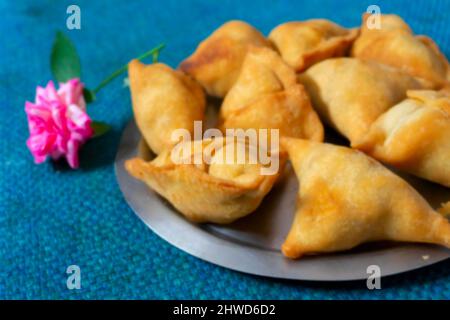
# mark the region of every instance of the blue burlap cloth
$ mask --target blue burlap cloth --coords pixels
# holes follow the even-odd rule
[[[277,280],[247,275],[221,268],[190,256],[160,239],[138,219],[123,199],[114,174],[113,163],[121,132],[131,116],[129,91],[123,87],[122,76],[99,94],[97,102],[89,106],[89,114],[97,120],[105,121],[113,125],[113,131],[103,137],[86,144],[81,153],[81,169],[73,171],[60,164],[35,165],[25,145],[28,133],[24,107],[25,100],[33,100],[36,85],[45,85],[50,78],[49,56],[55,30],[62,30],[76,43],[82,62],[82,81],[92,88],[105,76],[131,59],[162,41],[168,45],[161,55],[162,61],[174,66],[191,52],[201,40],[220,24],[230,19],[244,19],[266,33],[280,22],[321,17],[331,19],[347,27],[359,25],[361,15],[370,4],[378,4],[383,12],[397,13],[404,17],[416,32],[431,35],[446,54],[450,56],[450,1],[410,1],[209,1],[205,0],[123,1],[49,1],[0,1],[0,8],[0,151],[0,298],[91,299],[115,298],[130,299],[138,298],[289,299],[411,299],[450,298],[450,261],[412,272],[382,280],[382,290],[368,291],[364,282],[348,283],[319,283]],[[73,264],[79,265],[82,272],[82,290],[68,290],[66,286],[66,267]],[[66,30],[66,7],[74,2],[81,7],[81,30]]]

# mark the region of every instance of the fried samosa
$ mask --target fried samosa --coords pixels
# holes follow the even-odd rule
[[[312,108],[308,95],[302,85],[298,84],[294,70],[286,64],[276,52],[268,48],[256,47],[250,47],[243,64],[241,72],[235,84],[226,96],[220,110],[221,128],[262,129],[279,129],[280,136],[288,136],[323,141],[323,127],[316,113]]]
[[[224,97],[236,80],[238,76],[249,45],[267,47],[271,46],[270,42],[256,29],[250,25],[242,21],[229,21],[220,27],[215,31],[199,45],[194,53],[180,64],[179,68],[193,77],[204,87],[209,95],[220,97]]]
[[[282,251],[286,257],[297,258],[308,254],[341,251],[350,249],[362,243],[385,240],[392,241],[432,243],[450,247],[450,223],[441,215],[432,209],[428,203],[409,184],[376,161],[359,151],[345,147],[291,138],[281,138],[282,147],[286,149],[299,181],[300,186],[298,197],[297,211],[290,231],[282,247]]]
[[[269,39],[273,42],[284,60],[299,73],[310,66],[318,62],[329,58],[343,56],[347,53],[358,34],[358,29],[346,29],[330,21],[322,19],[314,19],[306,21],[298,21],[283,23],[272,30],[269,35]]]
[[[314,108],[319,114],[322,120],[326,122],[354,143],[360,140],[366,133],[373,122],[388,109],[405,98],[407,89],[421,89],[420,83],[413,78],[395,69],[371,62],[367,62],[352,58],[333,58],[318,63],[299,76],[299,80],[305,87],[310,95]]]
[[[233,86],[225,97],[220,110],[221,117],[225,117],[235,111],[244,107],[262,95],[282,91],[297,84],[297,78],[293,69],[287,65],[275,51],[268,48],[249,46],[248,51],[243,63],[240,74],[238,78]]]
[[[450,89],[444,89],[439,91],[431,90],[410,90],[406,93],[408,98],[415,99],[426,105],[438,108],[444,111],[450,115]]]
[[[378,160],[415,175],[441,184],[450,188],[450,96],[443,93],[428,91],[408,91],[407,99],[396,105],[378,118],[372,125],[367,135],[353,147],[360,149]]]
[[[145,65],[136,60],[129,62],[128,70],[132,102],[135,121],[142,135],[152,151],[158,154],[163,150],[176,144],[179,141],[172,141],[171,137],[173,130],[184,128],[193,134],[195,120],[203,120],[205,107],[205,96],[203,90],[198,83],[180,71],[176,71],[165,65],[160,63],[149,65]]]
[[[447,60],[432,39],[424,36],[415,36],[410,28],[399,16],[393,15],[381,15],[380,28],[369,28],[367,22],[370,16],[366,14],[363,18],[360,37],[356,40],[352,49],[352,56],[366,60],[374,61],[394,67],[422,80],[423,84],[427,87],[432,88],[440,88],[450,81],[450,68]]]
[[[270,191],[285,163],[286,155],[272,149],[271,160],[277,161],[277,166],[270,164],[272,172],[263,173],[262,169],[268,167],[250,156],[251,150],[255,151],[255,145],[228,138],[211,138],[204,140],[188,141],[182,142],[171,150],[166,150],[151,162],[146,162],[140,158],[136,158],[126,161],[125,166],[128,172],[136,178],[143,181],[152,189],[165,198],[178,210],[191,221],[200,222],[229,223],[254,211],[260,204],[265,195]],[[234,148],[234,153],[230,153],[230,148]],[[239,154],[244,155],[245,158],[240,158]],[[234,154],[234,158],[228,155]]]

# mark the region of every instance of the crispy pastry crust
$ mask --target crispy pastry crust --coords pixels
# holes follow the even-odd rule
[[[334,57],[338,57],[346,55],[359,32],[358,29],[346,29],[330,21],[322,19],[313,19],[315,20],[287,22],[280,25],[273,29],[269,35],[269,39],[273,42],[276,47],[285,61],[299,73],[314,64],[323,60]]]
[[[171,148],[177,141],[172,141],[171,137],[173,130],[183,128],[188,130],[192,136],[194,127],[194,121],[204,119],[205,101],[205,97],[202,88],[192,79],[180,71],[176,71],[161,63],[149,65],[145,65],[136,60],[134,60],[129,63],[128,69],[133,109],[135,120],[140,131],[152,151],[158,154],[167,148]]]
[[[431,91],[408,91],[408,98],[395,106],[379,117],[372,125],[366,136],[353,146],[381,161],[418,176],[441,184],[450,188],[450,97],[447,93]]]
[[[352,144],[358,142],[366,133],[374,121],[383,113],[391,107],[405,98],[407,89],[421,89],[420,83],[413,78],[395,69],[378,64],[351,58],[333,58],[318,63],[299,76],[299,82],[303,84],[309,93],[314,108],[323,120],[350,140]]]
[[[219,97],[224,97],[236,80],[239,74],[241,66],[247,51],[248,45],[267,47],[271,46],[270,42],[256,29],[247,23],[240,21],[231,21],[226,23],[213,32],[210,36],[200,43],[194,53],[180,64],[179,69],[189,74],[199,82],[204,87],[208,94]]]
[[[395,15],[381,15],[381,29],[369,29],[367,22],[370,16],[366,14],[363,18],[360,37],[356,40],[352,49],[352,56],[362,59],[379,62],[399,69],[415,77],[419,78],[426,87],[433,88],[440,88],[446,85],[450,79],[450,67],[446,58],[433,40],[425,36],[415,36],[412,31],[404,21],[399,17]]]
[[[126,161],[125,165],[128,172],[136,178],[143,181],[153,190],[165,198],[179,211],[190,220],[197,222],[211,222],[223,224],[229,223],[254,211],[259,205],[264,197],[271,189],[283,169],[286,157],[284,153],[280,154],[280,166],[276,174],[270,175],[260,175],[260,164],[213,164],[208,165],[182,164],[173,163],[170,156],[170,151],[166,150],[150,163],[138,158]],[[217,155],[225,144],[224,139],[216,138],[215,143],[219,142],[219,148],[214,150]],[[214,140],[209,139],[197,142],[206,147]]]
[[[297,211],[290,231],[282,247],[283,254],[290,258],[298,258],[307,254],[341,251],[350,249],[362,243],[383,240],[432,243],[450,247],[450,223],[440,214],[433,210],[425,200],[405,181],[363,153],[349,148],[297,139],[282,138],[282,146],[286,149],[299,181],[299,187]]]
[[[220,111],[221,129],[234,128],[248,129],[252,128],[261,129],[279,129],[280,135],[309,139],[322,142],[324,133],[323,127],[316,113],[312,107],[307,93],[303,86],[297,83],[296,75],[293,69],[288,66],[275,51],[267,48],[251,47],[245,59],[240,76],[225,98]]]

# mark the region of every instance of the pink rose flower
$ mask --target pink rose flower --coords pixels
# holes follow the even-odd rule
[[[55,160],[64,156],[71,168],[76,168],[79,166],[78,155],[79,148],[92,136],[94,132],[91,126],[92,121],[86,112],[86,104],[83,95],[83,85],[80,80],[75,78],[70,80],[65,83],[61,83],[58,91],[50,80],[45,88],[38,86],[36,90],[36,94],[35,103],[26,102],[25,107],[25,111],[27,115],[30,135],[27,141],[27,145],[33,156],[36,164],[44,162],[49,154]]]

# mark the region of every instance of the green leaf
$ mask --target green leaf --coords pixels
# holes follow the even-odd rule
[[[62,33],[63,32],[58,31],[55,38],[52,49],[50,63],[52,72],[55,78],[59,82],[65,82],[70,79],[75,78],[80,78],[81,72],[81,67],[80,60],[74,45],[68,37]]]
[[[91,103],[91,102],[95,101],[96,97],[95,93],[92,90],[85,88],[83,90],[83,95],[86,103]]]
[[[94,131],[94,134],[92,138],[95,138],[100,136],[104,134],[110,130],[111,128],[111,126],[103,122],[93,121],[91,124],[92,127]]]

